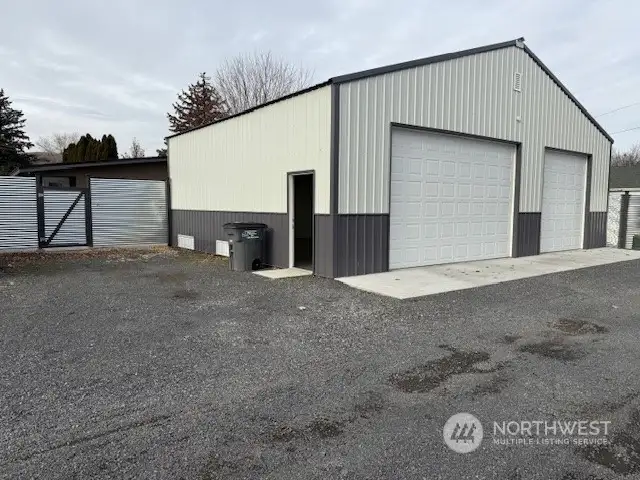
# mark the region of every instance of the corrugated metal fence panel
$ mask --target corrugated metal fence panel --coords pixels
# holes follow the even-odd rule
[[[339,96],[339,214],[389,213],[390,122],[483,136],[522,143],[522,163],[520,201],[520,212],[541,212],[543,171],[545,147],[589,154],[593,155],[590,211],[606,211],[610,143],[569,98],[523,49],[512,47],[504,49],[374,76],[341,84]],[[514,91],[513,80],[516,71],[522,74],[522,91]]]
[[[633,236],[640,234],[640,193],[630,193],[629,202],[627,221],[627,225],[626,248],[632,248]]]
[[[167,244],[168,235],[166,187],[166,182],[147,180],[111,179],[102,179],[92,178],[90,183],[91,193],[93,236],[93,246],[137,245],[135,244]]]
[[[38,248],[37,211],[37,198],[35,178],[0,176],[0,250],[11,249]]]
[[[51,246],[58,246],[68,244],[78,244],[82,245],[86,244],[85,200],[85,196],[79,191],[49,190],[44,187],[44,207],[45,237],[49,238],[70,207],[71,207],[80,194],[82,196],[49,244]]]
[[[610,192],[609,197],[608,217],[607,226],[607,246],[618,247],[620,224],[621,219],[620,215],[621,205],[621,192]]]

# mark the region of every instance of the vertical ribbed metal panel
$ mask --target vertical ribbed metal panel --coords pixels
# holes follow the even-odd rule
[[[387,271],[389,267],[389,215],[338,215],[336,221],[336,242],[334,246],[336,259],[335,277],[341,277],[366,274]]]
[[[113,179],[102,179],[92,178],[90,182],[93,235],[93,246],[137,245],[142,244],[166,244],[168,239],[166,183],[161,181],[145,180]]]
[[[610,143],[558,86],[522,48],[512,47],[348,82],[340,85],[339,183],[339,214],[388,213],[389,201],[390,122],[483,136],[522,143],[522,168],[520,196],[520,212],[539,212],[541,208],[544,150],[548,147],[593,155],[590,211],[607,211],[609,155]],[[520,92],[513,90],[514,72],[522,73],[522,87]]]
[[[334,257],[333,216],[329,215],[314,215],[314,273],[322,277],[333,278],[334,264],[333,265]]]
[[[630,193],[628,210],[627,223],[626,248],[631,248],[633,244],[633,236],[640,234],[640,193]]]
[[[621,216],[620,217],[621,210],[621,202],[622,192],[611,192],[609,195],[609,204],[607,226],[606,242],[607,246],[618,247],[619,239]]]
[[[263,223],[268,226],[267,235],[267,264],[285,268],[289,267],[289,221],[288,214],[274,213],[183,210],[172,209],[172,233],[173,245],[177,244],[177,235],[181,234],[194,237],[195,250],[211,253],[216,253],[216,240],[227,240],[223,227],[225,223],[241,221]]]
[[[69,209],[80,195],[80,199],[76,204],[55,235],[48,245],[53,247],[68,244],[75,244],[86,245],[85,196],[80,190],[50,190],[44,187],[43,191],[44,197],[44,214],[45,238],[50,238],[52,234]]]
[[[6,176],[0,176],[0,250],[11,249],[38,248],[37,207],[37,198],[35,178],[29,178]]]

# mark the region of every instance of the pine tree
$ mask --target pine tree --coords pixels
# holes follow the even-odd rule
[[[9,173],[13,168],[28,165],[30,162],[31,156],[25,152],[33,146],[24,130],[26,122],[21,111],[11,107],[12,103],[6,95],[3,89],[0,89],[0,175]]]
[[[183,90],[179,93],[177,102],[172,105],[176,114],[167,113],[171,132],[178,133],[210,123],[225,117],[228,115],[228,109],[226,103],[211,82],[211,79],[204,72],[199,75],[197,82],[188,86],[187,91]]]
[[[118,155],[117,144],[115,139],[110,133],[107,137],[108,151],[108,155],[107,153],[108,160],[113,160],[118,159]]]

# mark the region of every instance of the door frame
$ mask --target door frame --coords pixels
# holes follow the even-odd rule
[[[295,263],[295,228],[293,214],[294,216],[294,203],[295,195],[294,176],[312,175],[311,207],[312,237],[312,272],[315,272],[315,251],[316,247],[315,236],[315,194],[316,190],[315,179],[316,179],[315,170],[302,170],[300,171],[293,171],[287,172],[287,214],[288,236],[289,245],[288,252],[288,262],[289,268],[293,268]]]

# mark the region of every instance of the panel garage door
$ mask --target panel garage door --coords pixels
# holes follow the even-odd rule
[[[583,232],[586,178],[587,158],[583,155],[559,152],[547,150],[545,156],[541,221],[541,252],[548,252],[565,250],[580,249],[583,245]]]
[[[390,268],[399,268],[504,257],[510,256],[515,147],[502,143],[403,129],[393,129],[392,136],[390,226]]]

